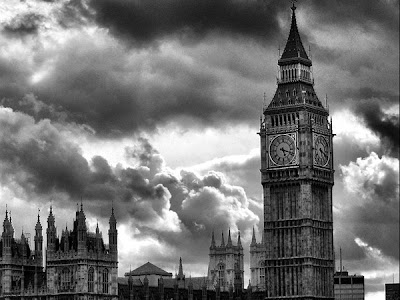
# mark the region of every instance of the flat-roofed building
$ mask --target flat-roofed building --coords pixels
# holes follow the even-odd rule
[[[349,275],[347,271],[339,271],[334,274],[334,291],[335,299],[346,300],[364,300],[365,298],[364,280],[364,276],[360,275]]]
[[[385,284],[385,299],[388,300],[396,300],[400,299],[400,284],[398,283],[394,283],[390,284]]]

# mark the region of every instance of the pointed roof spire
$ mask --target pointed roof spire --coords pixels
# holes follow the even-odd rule
[[[183,273],[182,259],[180,256],[179,265],[179,269],[177,278],[180,279],[184,279],[184,277],[185,277]]]
[[[237,246],[240,248],[242,248],[241,239],[240,234],[240,230],[238,233],[238,239]]]
[[[227,246],[232,246],[231,234],[230,229],[229,227],[228,232],[228,239]]]
[[[212,232],[211,247],[212,248],[216,247],[215,246],[215,243],[214,230]]]
[[[9,221],[8,220],[8,212],[7,203],[6,205],[5,218],[5,220]]]
[[[221,246],[225,246],[224,235],[222,231],[221,245]]]
[[[295,13],[296,7],[293,0],[292,11],[292,15],[291,26],[289,36],[285,48],[279,61],[279,65],[284,65],[288,63],[292,63],[295,61],[301,60],[305,64],[311,66],[312,63],[307,54],[302,43],[300,35],[298,29],[296,19],[296,15]]]
[[[35,226],[36,234],[39,233],[36,231],[41,231],[42,229],[42,227],[40,221],[40,210],[38,207],[38,211],[37,222]]]
[[[256,243],[256,239],[254,225],[253,227],[253,231],[251,245],[255,245]]]
[[[116,223],[116,219],[114,213],[114,208],[112,203],[112,208],[111,215],[109,220],[110,226],[111,224],[115,225]]]

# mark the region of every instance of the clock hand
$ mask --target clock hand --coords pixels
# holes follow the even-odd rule
[[[295,153],[289,150],[287,150],[282,147],[279,149],[283,152],[288,152],[289,154],[293,154]],[[286,155],[285,153],[284,155]]]
[[[324,151],[321,149],[318,150],[326,157],[328,156],[325,151]]]

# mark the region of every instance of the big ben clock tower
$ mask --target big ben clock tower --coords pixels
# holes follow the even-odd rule
[[[332,130],[328,109],[322,105],[314,90],[314,80],[312,72],[312,62],[304,48],[297,28],[295,12],[296,8],[293,3],[290,33],[284,50],[278,62],[277,89],[271,102],[263,111],[263,117],[260,130],[261,146],[261,167],[264,204],[265,278],[266,299],[334,299],[333,288],[334,261],[333,242],[332,199],[333,175]]]

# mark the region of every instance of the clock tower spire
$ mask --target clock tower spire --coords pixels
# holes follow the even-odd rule
[[[263,109],[263,117],[259,134],[261,142],[261,168],[264,204],[265,272],[266,299],[277,299],[283,297],[287,299],[334,299],[333,288],[334,259],[333,244],[332,195],[333,180],[332,127],[328,119],[329,113],[327,108],[323,106],[314,90],[314,80],[312,72],[312,63],[303,46],[297,25],[295,12],[296,8],[293,3],[291,25],[288,40],[278,63],[277,86],[276,91],[269,105]]]

